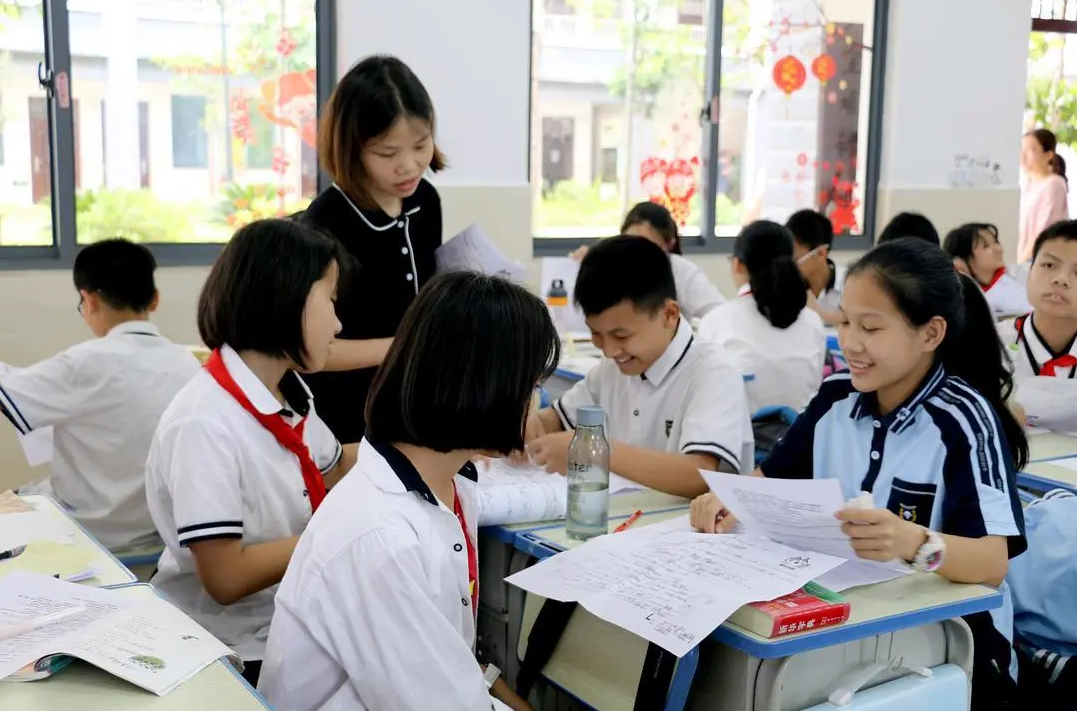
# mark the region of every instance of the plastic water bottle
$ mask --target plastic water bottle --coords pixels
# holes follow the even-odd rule
[[[578,540],[585,540],[607,533],[609,516],[609,474],[610,448],[604,432],[605,415],[601,407],[580,407],[577,415],[578,421],[574,436],[569,446],[567,460],[567,511],[566,532],[568,537]]]
[[[569,308],[569,303],[568,292],[562,279],[553,279],[549,289],[546,294],[546,302],[550,312],[552,321],[560,334],[565,332]]]

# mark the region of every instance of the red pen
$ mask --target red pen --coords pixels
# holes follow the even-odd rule
[[[641,510],[637,510],[618,526],[614,529],[614,533],[622,532],[631,526],[642,516],[643,512]]]

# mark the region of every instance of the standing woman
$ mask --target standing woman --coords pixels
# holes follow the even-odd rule
[[[301,218],[337,238],[362,271],[340,295],[336,311],[343,327],[323,372],[304,376],[319,405],[319,414],[342,443],[358,442],[365,432],[364,408],[369,386],[390,345],[403,316],[421,288],[435,273],[434,251],[442,244],[442,212],[437,190],[422,176],[443,169],[447,161],[435,145],[435,112],[427,91],[412,71],[396,57],[377,55],[362,60],[345,74],[330,97],[319,126],[318,147],[322,166],[335,182],[312,202]]]
[[[1030,262],[1036,237],[1046,228],[1060,221],[1068,219],[1069,215],[1067,201],[1068,185],[1065,162],[1056,152],[1058,138],[1049,130],[1041,128],[1026,133],[1022,142],[1021,163],[1027,177],[1022,190],[1020,209],[1020,231],[1017,255],[1017,263]]]

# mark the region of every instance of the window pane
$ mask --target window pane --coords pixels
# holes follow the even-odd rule
[[[859,234],[862,230],[868,110],[872,54],[865,46],[873,32],[874,0],[758,2],[754,0],[725,0],[722,51],[720,137],[720,172],[716,216],[716,234],[735,235],[743,221],[762,217],[784,222],[792,212],[805,207],[828,213],[838,234]]]
[[[77,210],[78,240],[83,243],[118,235],[145,242],[219,242],[227,240],[236,227],[260,217],[290,214],[304,208],[316,194],[316,61],[314,0],[68,0],[72,59],[72,86],[81,119],[76,121],[78,189]]]
[[[637,202],[651,199],[668,205],[688,232],[698,231],[701,131],[699,117],[703,99],[706,37],[704,0],[546,0],[534,3],[534,94],[532,124],[532,183],[535,187],[534,235],[540,237],[577,237],[606,236],[616,233],[627,209]]]
[[[0,0],[0,246],[50,246],[53,242],[50,197],[51,185],[49,128],[46,95],[37,82],[37,65],[45,60],[41,5],[13,0]]]

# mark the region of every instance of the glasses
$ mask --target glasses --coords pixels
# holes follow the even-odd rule
[[[796,260],[798,264],[802,264],[809,259],[820,252],[820,248],[818,247],[812,249],[800,257]]]
[[[84,298],[80,293],[79,301],[77,307],[78,314],[81,316],[83,315],[84,302]]]

